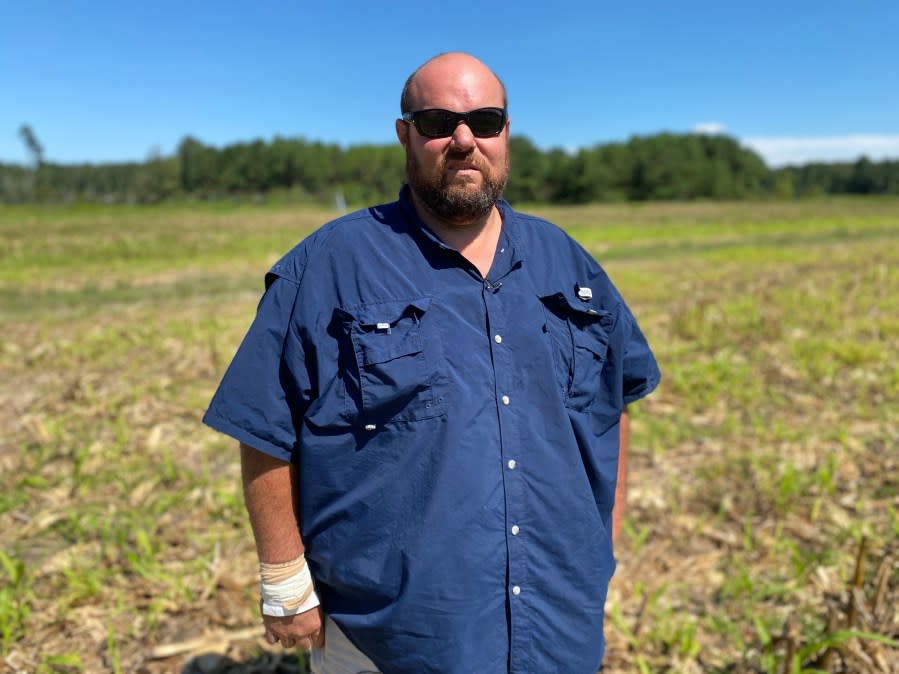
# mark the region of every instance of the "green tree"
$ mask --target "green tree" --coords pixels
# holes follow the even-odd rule
[[[205,145],[191,136],[187,136],[180,143],[177,150],[177,155],[180,167],[181,188],[186,193],[206,197],[221,191],[219,169],[219,152],[214,148]]]
[[[510,160],[511,164],[509,181],[505,193],[506,198],[515,203],[528,202],[532,203],[547,200],[548,194],[545,172],[545,155],[533,143],[530,139],[524,136],[513,136],[510,140]]]

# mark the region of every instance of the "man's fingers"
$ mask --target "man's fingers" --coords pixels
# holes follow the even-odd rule
[[[279,642],[283,648],[288,649],[298,647],[302,650],[307,652],[311,651],[313,647],[320,648],[324,646],[324,634],[320,631],[315,634],[301,637],[287,636],[283,637],[279,637],[270,632],[265,632],[265,638],[268,643],[273,645]]]
[[[304,616],[280,617],[263,616],[265,629],[264,636],[267,642],[273,645],[280,642],[281,646],[286,649],[296,648],[307,652],[315,648],[323,648],[325,642],[324,627],[319,616],[313,614]],[[311,617],[319,617],[317,620],[310,620]]]

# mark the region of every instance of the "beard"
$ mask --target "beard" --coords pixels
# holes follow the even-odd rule
[[[460,225],[470,224],[487,217],[496,203],[501,197],[507,181],[509,172],[508,161],[501,171],[493,173],[481,163],[477,167],[481,173],[483,180],[481,186],[474,190],[471,184],[452,184],[446,170],[447,160],[465,160],[470,158],[466,155],[449,156],[442,158],[436,170],[430,175],[426,175],[412,153],[407,150],[406,157],[406,171],[409,185],[429,211],[445,222]]]

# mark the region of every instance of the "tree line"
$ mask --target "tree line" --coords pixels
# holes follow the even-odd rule
[[[258,140],[216,147],[189,136],[183,139],[172,156],[153,153],[143,162],[89,164],[63,164],[44,161],[42,146],[28,125],[19,132],[34,161],[30,166],[0,163],[0,203],[41,203],[87,201],[115,203],[154,203],[175,199],[270,198],[333,203],[336,195],[349,204],[365,204],[393,200],[404,180],[404,152],[398,145],[360,145],[347,147],[295,138],[276,137],[269,142]],[[840,194],[899,194],[899,161],[820,163],[769,169],[760,156],[726,135],[660,133],[652,136],[636,136],[625,142],[600,144],[571,153],[560,149],[542,150],[524,135],[510,138],[511,174],[505,196],[513,203],[583,203],[605,201],[788,198]]]

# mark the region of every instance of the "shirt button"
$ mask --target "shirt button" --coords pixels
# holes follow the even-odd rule
[[[503,395],[501,399],[501,400],[504,405],[508,405],[510,404],[510,400],[509,396],[505,395]]]
[[[517,536],[519,534],[520,530],[518,525],[513,525],[511,528],[511,532],[513,536]]]
[[[497,334],[496,336],[495,334],[494,341],[498,344],[502,343],[502,339],[501,335]]]
[[[517,464],[515,460],[514,459],[510,459],[507,464],[507,465],[510,470],[514,470],[516,468]]]
[[[521,588],[516,585],[512,587],[512,591],[513,595],[518,596],[521,592]]]

